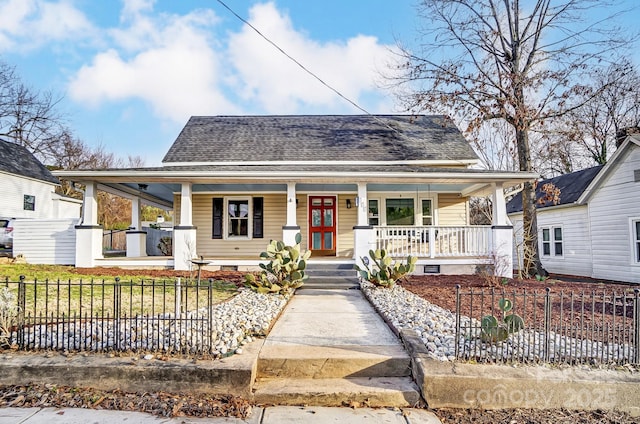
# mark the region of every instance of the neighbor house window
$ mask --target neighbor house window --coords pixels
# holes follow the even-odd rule
[[[561,227],[551,227],[547,228],[542,228],[542,250],[543,256],[563,256],[563,236]]]
[[[24,202],[23,206],[24,210],[31,211],[35,211],[35,196],[31,195],[24,195]]]
[[[386,199],[386,224],[390,226],[413,226],[415,222],[414,199]]]
[[[376,226],[380,224],[379,215],[379,199],[368,199],[368,225],[372,226]]]
[[[263,208],[264,202],[262,197],[245,198],[235,197],[227,198],[213,198],[213,208],[212,239],[235,238],[263,238]]]
[[[632,220],[632,237],[635,255],[635,263],[640,263],[640,219]]]

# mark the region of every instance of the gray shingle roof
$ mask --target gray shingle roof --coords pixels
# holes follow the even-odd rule
[[[308,115],[304,116],[201,116],[191,117],[163,159],[164,163],[187,162],[292,161],[359,161],[438,160],[476,160],[478,157],[452,121],[442,116],[408,115]]]
[[[537,209],[553,206],[572,204],[577,201],[594,178],[604,166],[597,166],[586,169],[544,180],[538,182],[536,190],[536,205]],[[543,186],[548,183],[551,183],[560,190],[560,199],[558,204],[554,204],[550,201],[539,202],[544,195],[542,191]],[[522,193],[520,192],[506,204],[508,214],[522,211]]]
[[[59,180],[51,174],[52,173],[25,148],[16,144],[0,140],[0,170],[9,173],[39,180],[55,184],[60,184]]]

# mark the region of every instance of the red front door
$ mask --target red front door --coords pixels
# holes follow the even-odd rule
[[[314,256],[335,256],[336,250],[335,246],[336,240],[336,196],[309,196],[309,247],[312,251]]]

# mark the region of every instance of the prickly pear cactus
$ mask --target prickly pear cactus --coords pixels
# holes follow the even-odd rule
[[[267,247],[266,251],[260,254],[260,258],[269,262],[260,264],[261,272],[257,277],[252,274],[245,275],[245,285],[255,291],[263,293],[287,293],[303,285],[304,281],[308,277],[305,273],[306,265],[307,261],[311,254],[310,250],[302,254],[300,249],[301,237],[299,232],[295,238],[296,245],[288,246],[281,241],[272,240]]]
[[[365,268],[363,269],[356,265],[355,268],[359,273],[361,278],[372,283],[377,286],[391,288],[395,285],[398,280],[413,272],[417,261],[417,257],[407,256],[407,263],[399,262],[394,262],[384,249],[369,250],[369,256],[373,262],[372,268],[369,268],[369,258],[361,258]]]
[[[512,312],[511,314],[507,315],[513,308],[513,304],[509,299],[503,298],[498,301],[498,307],[502,312],[502,320],[500,321],[494,315],[488,315],[481,318],[481,330],[480,337],[484,342],[493,343],[503,341],[507,339],[509,334],[517,332],[524,328],[524,321],[522,317]]]

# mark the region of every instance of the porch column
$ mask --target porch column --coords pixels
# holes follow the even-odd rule
[[[371,226],[366,225],[364,226],[353,226],[354,236],[354,254],[353,258],[355,262],[361,269],[367,267],[362,263],[362,258],[367,258],[370,264],[373,262],[369,256],[369,250],[375,250],[376,242],[376,230]]]
[[[191,260],[197,258],[196,231],[197,227],[192,225],[192,187],[191,183],[183,183],[181,190],[180,213],[180,225],[174,227],[173,234],[173,245],[174,269],[179,270],[190,270],[192,266]]]
[[[513,278],[513,226],[508,222],[506,210],[506,205],[502,183],[494,183],[493,188],[492,201],[493,205],[492,230],[492,240],[491,253],[494,264],[494,272],[497,276],[509,278]]]
[[[75,226],[76,234],[76,243],[75,266],[80,268],[84,267],[88,268],[96,266],[96,259],[103,259],[102,249],[103,227],[98,225],[97,198],[97,183],[93,181],[89,182],[85,182],[85,188],[83,200],[82,217],[82,221],[80,225]]]
[[[357,226],[368,226],[368,211],[367,188],[367,183],[358,183],[357,188],[357,203],[358,207],[357,212]]]
[[[295,245],[295,235],[300,232],[300,228],[297,224],[297,217],[296,188],[296,184],[291,182],[287,183],[286,224],[283,228],[283,242],[287,245]]]
[[[147,256],[146,249],[146,240],[147,232],[142,230],[141,222],[141,205],[140,198],[136,197],[131,199],[131,224],[130,229],[126,233],[126,257],[138,257]]]

